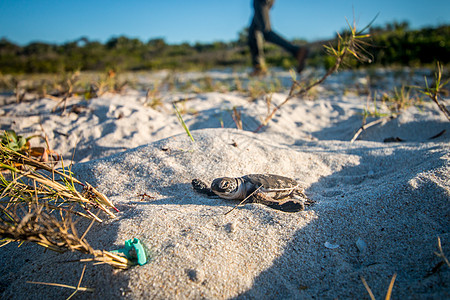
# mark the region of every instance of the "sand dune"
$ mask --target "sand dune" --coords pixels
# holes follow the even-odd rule
[[[344,86],[363,81],[356,74],[344,73],[331,77],[314,101],[294,100],[281,109],[269,126],[259,133],[252,133],[267,111],[264,98],[251,102],[239,93],[165,94],[165,103],[156,110],[143,106],[144,92],[130,91],[125,95],[107,95],[84,104],[84,111],[63,116],[50,112],[55,103],[47,98],[29,103],[2,105],[2,130],[9,122],[17,132],[40,131],[40,122],[55,149],[69,160],[76,146],[74,171],[78,178],[88,181],[109,197],[121,211],[116,218],[94,227],[86,237],[93,247],[99,249],[117,249],[128,239],[138,237],[150,250],[153,258],[148,264],[125,271],[114,271],[108,266],[88,266],[82,285],[95,288],[97,292],[77,294],[81,298],[183,299],[187,298],[320,299],[352,299],[369,297],[360,278],[365,278],[377,299],[384,297],[393,273],[397,274],[392,299],[442,299],[450,297],[450,270],[445,266],[435,273],[431,270],[441,261],[435,254],[439,235],[445,252],[450,256],[450,124],[433,105],[409,108],[399,117],[368,129],[353,143],[349,143],[362,121],[362,113],[367,98],[353,93],[343,94]],[[3,264],[0,280],[3,298],[40,299],[69,295],[71,291],[27,284],[26,281],[56,282],[76,285],[82,269],[81,264],[65,262],[81,257],[75,253],[57,254],[44,252],[39,246],[25,245],[19,249],[10,244],[0,250],[0,258]],[[240,176],[251,173],[272,173],[295,178],[316,203],[301,213],[283,213],[259,204],[248,204],[224,216],[236,203],[218,198],[209,198],[195,193],[189,184],[194,177],[208,182],[220,176]],[[195,143],[188,138],[173,112],[170,101],[179,97],[190,98],[182,106],[186,123],[192,131]],[[235,107],[240,110],[244,130],[237,130],[230,111]],[[273,95],[273,103],[280,103],[287,95],[282,92]],[[382,142],[388,138],[400,138],[402,142],[390,143]],[[288,75],[280,72],[280,79],[287,81]],[[438,138],[428,139],[445,130]]]

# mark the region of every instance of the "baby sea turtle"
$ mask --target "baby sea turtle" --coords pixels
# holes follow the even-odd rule
[[[315,202],[307,198],[299,184],[293,179],[277,175],[269,174],[252,174],[237,178],[223,177],[214,179],[210,189],[205,183],[198,179],[192,180],[193,189],[198,192],[210,196],[218,196],[225,199],[238,200],[245,200],[254,203],[260,203],[266,205],[271,208],[287,212],[297,212],[303,210],[305,206]]]

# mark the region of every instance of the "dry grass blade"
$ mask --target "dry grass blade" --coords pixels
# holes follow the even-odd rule
[[[390,300],[392,293],[393,288],[397,274],[395,272],[394,274],[389,285],[389,287],[386,295],[385,300]]]
[[[248,196],[244,199],[238,204],[236,205],[230,210],[223,215],[227,215],[233,211],[238,207],[245,203],[248,199],[254,195],[257,191],[263,187],[262,185],[260,186]]]
[[[450,267],[450,263],[448,259],[445,255],[442,248],[441,243],[440,237],[438,237],[438,246],[439,252],[435,252],[435,255],[441,258],[445,264],[447,264],[448,267]]]
[[[232,118],[234,122],[236,125],[237,129],[242,130],[243,128],[242,120],[241,117],[241,113],[236,106],[233,106],[232,111]]]
[[[375,300],[375,298],[372,291],[371,290],[364,277],[361,277],[361,279],[368,293],[371,300]]]
[[[352,143],[356,141],[356,140],[363,131],[366,130],[366,129],[384,122],[388,120],[394,119],[397,116],[395,115],[391,116],[390,116],[375,120],[375,121],[365,124],[359,128],[355,134],[354,135],[350,142]]]
[[[87,292],[93,292],[96,290],[92,288],[82,287],[80,286],[85,272],[86,266],[85,264],[84,266],[78,284],[76,287],[63,284],[54,283],[36,282],[27,281],[27,283],[34,284],[44,285],[51,286],[66,288],[76,290],[66,299],[68,300],[72,298],[78,291]]]
[[[123,256],[117,255],[107,251],[95,250],[93,254],[95,254],[93,258],[79,260],[82,262],[95,262],[95,264],[108,264],[115,268],[122,269],[127,269],[135,265],[135,264]]]
[[[386,292],[385,300],[390,300],[392,295],[392,292],[395,281],[397,275],[395,272],[390,282],[387,293]],[[368,293],[371,300],[375,300],[375,297],[372,291],[363,276],[361,279]]]
[[[68,285],[63,284],[53,283],[37,282],[27,281],[27,283],[33,284],[46,285],[50,286],[61,287],[71,289],[79,290],[80,291],[93,292],[96,291],[92,288],[80,287],[76,287]]]
[[[68,300],[72,298],[80,289],[81,282],[83,278],[85,272],[86,266],[87,265],[84,265],[81,276],[80,277],[79,281],[75,290],[67,299]]]

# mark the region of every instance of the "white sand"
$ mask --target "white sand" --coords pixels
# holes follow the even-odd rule
[[[344,88],[365,81],[354,74],[345,73],[332,77],[314,101],[294,100],[283,108],[263,133],[251,133],[267,110],[263,99],[250,103],[241,95],[233,93],[204,93],[179,106],[185,110],[195,110],[197,114],[183,115],[197,142],[191,143],[173,114],[169,101],[185,95],[167,93],[165,105],[158,111],[142,106],[144,93],[130,92],[123,96],[109,95],[88,102],[86,112],[62,117],[49,112],[55,103],[45,99],[29,103],[2,106],[1,126],[15,121],[13,128],[19,132],[40,131],[39,121],[49,136],[52,147],[69,159],[77,139],[76,162],[74,169],[77,177],[89,182],[108,195],[121,211],[117,218],[95,226],[86,238],[94,248],[112,250],[122,246],[125,240],[137,237],[151,250],[153,258],[147,265],[124,271],[114,271],[108,266],[88,266],[82,286],[96,288],[95,294],[81,293],[77,297],[102,299],[126,297],[135,299],[236,298],[271,299],[275,298],[360,299],[369,297],[360,278],[365,278],[377,299],[383,299],[393,273],[397,274],[392,299],[442,299],[450,297],[450,270],[445,265],[436,272],[430,272],[441,260],[433,253],[437,250],[437,236],[441,238],[444,251],[450,257],[450,124],[433,105],[407,110],[397,119],[367,130],[355,143],[348,142],[361,124],[361,112],[365,104],[365,96],[342,95]],[[19,249],[13,244],[0,249],[0,259],[3,263],[0,278],[0,295],[6,299],[44,299],[70,296],[70,290],[32,285],[25,281],[55,282],[76,285],[82,269],[81,263],[66,262],[83,257],[75,253],[58,254],[46,253],[38,246],[26,245]],[[318,202],[303,212],[292,214],[276,211],[259,204],[249,204],[224,216],[236,203],[216,198],[208,198],[193,192],[189,182],[195,177],[208,181],[221,176],[241,176],[250,173],[273,173],[295,178],[305,187],[307,195]],[[229,110],[234,106],[240,106],[245,131],[236,130]],[[400,137],[405,143],[383,143],[384,138]],[[273,96],[274,103],[282,101],[286,94],[280,93]],[[439,139],[427,139],[443,130],[447,130]],[[153,197],[140,200],[143,192]],[[289,77],[283,72],[282,81]]]

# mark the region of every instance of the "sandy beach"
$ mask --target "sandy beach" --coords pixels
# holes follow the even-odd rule
[[[441,260],[436,254],[440,237],[445,254],[450,257],[450,123],[431,101],[404,109],[397,118],[389,119],[362,132],[355,142],[350,142],[362,124],[364,110],[372,107],[366,91],[389,92],[394,86],[423,84],[423,75],[433,75],[427,70],[388,71],[381,69],[370,74],[365,71],[346,71],[333,75],[306,99],[293,99],[280,109],[268,126],[257,133],[253,132],[267,113],[266,96],[252,100],[241,92],[220,90],[208,92],[161,91],[161,104],[156,107],[147,106],[146,89],[129,87],[123,94],[106,94],[88,101],[74,99],[67,101],[67,113],[53,112],[56,102],[46,98],[14,104],[5,96],[0,107],[0,129],[12,129],[23,135],[46,132],[52,148],[68,162],[72,161],[76,177],[93,185],[109,197],[120,211],[115,218],[94,226],[85,238],[96,249],[114,250],[122,247],[127,239],[138,238],[147,246],[151,259],[149,263],[123,271],[114,270],[110,266],[88,264],[81,286],[95,288],[95,293],[78,292],[74,298],[88,299],[370,299],[361,277],[366,280],[376,299],[384,298],[393,274],[397,275],[391,299],[450,299],[450,269],[445,265],[435,269]],[[0,297],[4,299],[53,299],[70,296],[71,290],[27,283],[31,281],[59,283],[76,286],[84,264],[72,261],[86,257],[77,253],[54,254],[36,245],[11,243],[1,248]],[[298,213],[284,213],[259,204],[247,204],[224,216],[237,202],[207,197],[193,191],[190,180],[198,178],[210,183],[214,178],[226,176],[235,177],[257,173],[278,174],[296,179],[315,204]],[[178,82],[195,81],[206,76],[220,82],[232,82],[239,77],[245,87],[250,82],[244,73],[213,71],[205,73],[178,73]],[[277,71],[272,74],[283,88],[271,95],[272,105],[281,103],[289,93],[290,72]],[[149,85],[167,76],[164,72],[134,75],[138,86]],[[188,137],[174,112],[174,100],[196,142]],[[243,130],[237,129],[232,109],[239,111]],[[80,222],[81,230],[89,224]],[[315,71],[305,70],[306,77]],[[449,107],[450,99],[446,97],[445,104]]]

